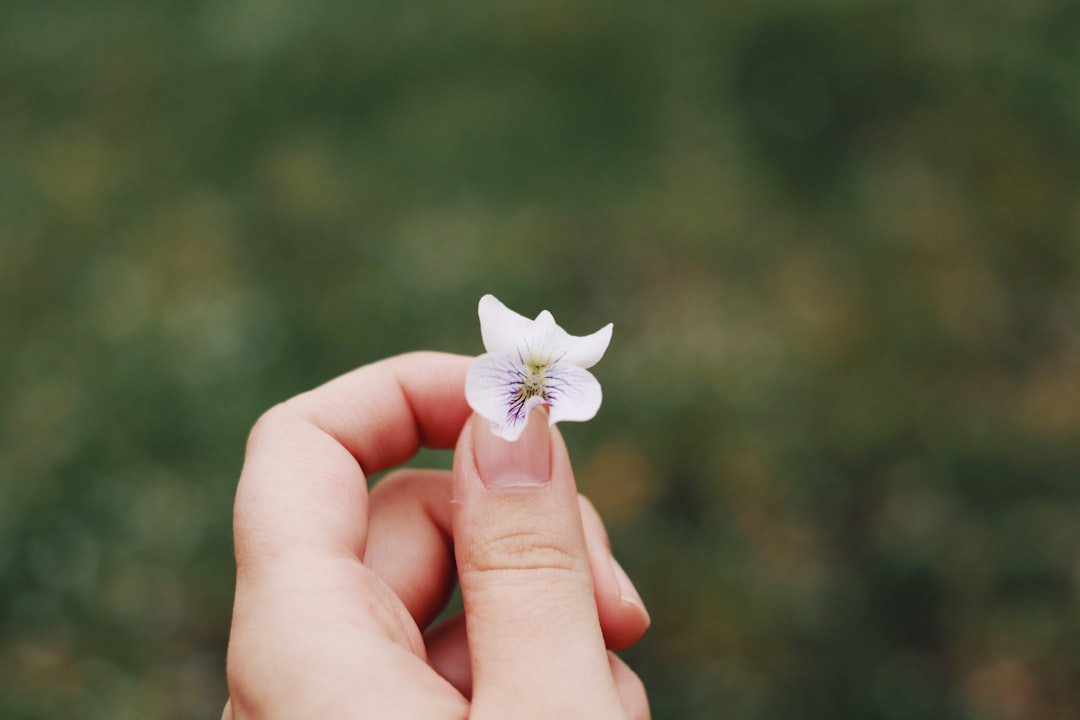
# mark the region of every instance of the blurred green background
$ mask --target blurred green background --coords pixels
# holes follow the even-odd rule
[[[607,402],[593,423],[564,427],[580,480],[608,522],[616,551],[652,609],[653,629],[626,657],[648,685],[656,719],[1067,719],[1080,714],[1080,5],[1062,0],[959,2],[864,0],[459,2],[4,0],[0,12],[0,710],[2,718],[217,718],[225,698],[223,663],[232,595],[231,502],[247,430],[264,408],[355,366],[414,348],[480,353],[476,300],[489,291],[525,315],[547,308],[575,335],[615,322],[614,343],[597,370]]]

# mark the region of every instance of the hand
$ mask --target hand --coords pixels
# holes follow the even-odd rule
[[[469,358],[418,352],[363,367],[267,411],[252,430],[235,504],[236,594],[228,657],[229,702],[223,718],[365,718],[370,719],[649,718],[647,702],[640,679],[607,648],[619,649],[637,641],[650,622],[639,597],[611,555],[602,523],[589,502],[578,496],[564,443],[540,416],[532,418],[522,439],[510,444],[493,436],[483,419],[471,416],[462,391]],[[398,470],[367,493],[365,475],[400,464],[424,446],[447,449],[456,443],[454,471]],[[423,633],[447,602],[455,581],[455,562],[465,613]]]

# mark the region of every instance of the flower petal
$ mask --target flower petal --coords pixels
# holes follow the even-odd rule
[[[538,395],[521,400],[519,394],[527,369],[518,362],[516,354],[504,353],[497,354],[489,353],[478,357],[471,363],[467,372],[465,389],[466,399],[475,412],[491,422],[493,433],[507,440],[516,440],[524,430],[531,410],[544,402]]]
[[[520,414],[515,414],[506,418],[504,422],[491,421],[491,429],[493,434],[508,441],[515,441],[519,439],[526,427],[533,409],[543,404],[543,400],[538,395],[528,399],[522,407]]]
[[[564,421],[586,421],[592,419],[598,411],[602,402],[602,392],[600,384],[592,374],[582,368],[560,362],[548,368],[548,375],[545,383],[549,409],[549,424]]]
[[[562,352],[562,348],[554,341],[561,335],[565,335],[564,331],[558,326],[550,312],[543,310],[534,321],[530,321],[530,325],[521,336],[516,347],[516,351],[524,363],[535,365],[548,365],[554,363]]]
[[[588,368],[594,365],[602,358],[611,340],[614,325],[610,323],[599,331],[583,337],[572,336],[566,333],[560,327],[556,326],[556,335],[552,337],[551,342],[561,348],[561,353],[558,357],[560,364],[565,363],[582,368]]]
[[[491,294],[486,294],[479,300],[478,311],[484,348],[490,353],[512,353],[517,351],[518,342],[533,322],[527,318],[511,310]]]

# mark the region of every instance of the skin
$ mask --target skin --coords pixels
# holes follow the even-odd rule
[[[559,433],[534,416],[522,444],[508,449],[490,444],[486,420],[473,416],[463,397],[468,357],[417,352],[365,366],[268,410],[252,430],[237,492],[234,519],[237,583],[227,668],[230,697],[222,719],[285,718],[533,718],[644,719],[650,716],[641,680],[611,651],[637,642],[650,622],[636,591],[614,563],[602,522],[591,504],[577,493],[568,455]],[[532,486],[489,487],[493,467],[511,462],[531,441],[550,468],[550,483]],[[365,476],[407,461],[421,446],[456,449],[453,472],[404,469],[391,473],[368,494]],[[466,611],[439,626],[429,627],[458,581]]]

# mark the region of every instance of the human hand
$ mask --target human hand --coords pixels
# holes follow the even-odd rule
[[[237,583],[228,659],[229,702],[222,717],[238,720],[257,718],[495,718],[649,718],[645,692],[637,676],[607,648],[618,649],[636,642],[650,622],[635,590],[611,556],[603,526],[593,507],[577,494],[568,456],[559,433],[534,417],[521,440],[510,444],[491,435],[483,419],[471,416],[462,391],[469,357],[417,352],[363,367],[273,408],[262,417],[251,433],[234,509]],[[448,449],[456,444],[453,472],[399,469],[367,492],[365,475],[398,465],[422,446]],[[428,630],[454,588],[455,563],[465,614]]]

